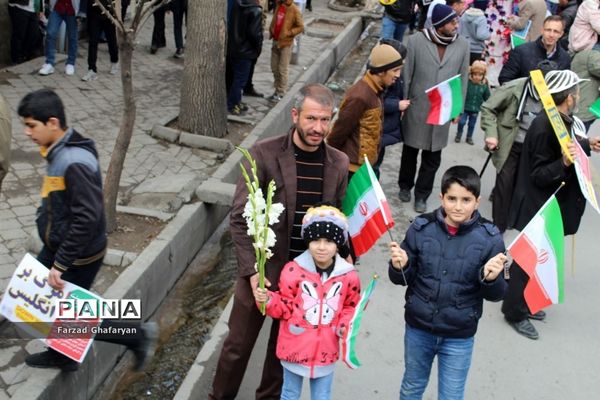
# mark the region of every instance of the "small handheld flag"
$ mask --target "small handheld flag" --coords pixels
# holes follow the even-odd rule
[[[434,125],[443,125],[462,113],[464,105],[463,102],[461,76],[457,75],[425,91],[431,104],[431,108],[426,123]]]

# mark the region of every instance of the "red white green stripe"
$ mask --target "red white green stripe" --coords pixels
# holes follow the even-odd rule
[[[434,125],[443,125],[452,119],[458,116],[462,111],[464,106],[463,104],[462,87],[460,74],[453,77],[427,90],[426,90],[431,106],[429,114],[426,123]]]
[[[564,233],[560,208],[556,199],[554,195],[549,199],[512,243],[508,247],[508,251],[512,257],[527,274],[530,278],[524,292],[524,297],[531,314],[535,313],[548,306],[554,304],[562,303],[564,298]]]
[[[359,256],[367,252],[375,243],[388,229],[394,226],[394,222],[392,217],[390,208],[384,193],[366,156],[363,164],[356,172],[353,176],[348,186],[346,196],[342,203],[342,209],[348,218],[349,228],[349,233],[356,256]]]
[[[342,340],[342,358],[344,362],[349,368],[354,369],[358,368],[361,364],[356,354],[355,347],[362,317],[376,284],[378,276],[374,274],[367,288],[363,292],[360,300],[356,308],[353,316],[349,323],[348,328],[344,333]]]

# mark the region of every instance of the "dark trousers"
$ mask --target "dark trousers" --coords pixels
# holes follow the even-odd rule
[[[464,127],[464,126],[468,124],[467,133],[467,139],[472,139],[475,128],[479,112],[470,112],[464,111],[460,118],[458,125],[457,132],[457,137],[461,139]]]
[[[12,6],[8,6],[8,10],[12,25],[11,40],[11,59],[13,63],[21,63],[28,60],[42,44],[42,35],[38,26],[38,18],[35,13],[26,11],[20,8]]]
[[[91,7],[87,14],[88,33],[89,37],[88,60],[88,69],[97,72],[97,54],[99,41],[101,32],[105,33],[109,51],[111,63],[118,63],[118,48],[116,34],[116,29],[110,20],[101,13],[98,7]]]
[[[252,59],[231,58],[233,79],[230,90],[229,90],[227,98],[227,106],[229,111],[231,111],[235,105],[240,104],[242,99],[242,91],[247,82],[252,64]]]
[[[166,46],[165,27],[165,17],[166,11],[171,10],[173,14],[174,32],[175,45],[177,49],[184,49],[183,32],[183,22],[187,9],[185,0],[174,0],[166,6],[161,7],[153,13],[154,21],[154,25],[151,43],[152,47],[160,48]]]
[[[511,322],[518,322],[528,318],[529,311],[524,298],[524,289],[528,282],[529,277],[526,273],[514,260],[510,267],[510,277],[507,290],[505,294],[501,310],[507,320]]]
[[[415,184],[415,177],[417,169],[417,158],[420,150],[416,148],[404,144],[402,154],[398,182],[399,188],[405,190],[410,190],[415,186],[414,195],[415,199],[427,199],[431,193],[433,186],[436,173],[441,163],[441,150],[432,152],[427,150],[421,150],[421,163]]]
[[[228,323],[229,331],[221,352],[213,382],[212,391],[209,395],[209,400],[233,400],[237,395],[252,351],[265,318],[258,310],[248,280],[244,278],[238,278],[236,283],[233,306]],[[281,388],[283,380],[283,369],[275,354],[279,325],[279,320],[273,320],[265,360],[263,364],[263,372],[261,382],[256,392],[256,400],[275,400],[280,398]]]
[[[256,63],[258,59],[259,58],[252,60],[252,62],[248,78],[246,83],[244,87],[244,92],[249,92],[253,91],[254,88],[252,80],[253,80],[253,76]]]
[[[101,323],[101,327],[106,328],[110,327],[119,328],[131,328],[131,332],[135,332],[134,334],[114,336],[110,334],[98,333],[94,336],[94,340],[96,340],[113,343],[130,347],[135,347],[143,337],[141,327],[139,322],[130,322],[118,320],[105,320]],[[61,279],[79,286],[85,289],[89,289],[93,282],[102,265],[103,258],[86,265],[76,266],[72,267],[62,274]],[[49,269],[53,266],[55,256],[45,245],[36,259]]]
[[[500,170],[497,172],[495,185],[493,191],[492,214],[493,221],[502,233],[509,228],[508,223],[508,218],[513,194],[516,181],[516,177],[523,144],[514,142],[507,159]]]

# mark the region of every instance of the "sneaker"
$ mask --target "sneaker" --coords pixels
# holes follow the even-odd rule
[[[158,46],[154,45],[151,45],[150,50],[150,54],[156,54],[158,49]]]
[[[92,70],[88,70],[88,72],[80,79],[83,81],[89,82],[87,81],[93,81],[97,79],[97,73]]]
[[[278,102],[279,101],[282,99],[282,96],[278,95],[277,93],[273,93],[272,95],[267,98],[267,100],[274,102]]]
[[[427,208],[426,205],[426,201],[425,199],[415,198],[414,207],[414,211],[418,213],[425,213]]]
[[[458,136],[456,136],[454,140],[455,142],[456,143],[460,143],[461,138]]]
[[[246,115],[244,109],[243,111],[239,104],[234,106],[233,107],[232,109],[228,111],[231,115],[238,116]]]
[[[399,194],[399,198],[401,201],[405,203],[410,202],[411,198],[411,194],[410,190],[402,189],[400,189]]]
[[[65,74],[69,76],[70,76],[74,75],[75,71],[75,69],[74,65],[68,64],[66,64],[65,69]]]
[[[55,70],[54,68],[51,64],[45,63],[38,72],[39,75],[47,76],[55,72]]]
[[[174,54],[174,58],[178,58],[179,59],[184,58],[184,50],[183,48],[178,48]]]
[[[238,105],[241,110],[241,111],[246,112],[250,109],[249,108],[245,103],[241,102]]]
[[[515,330],[515,331],[521,335],[533,340],[537,340],[539,338],[539,334],[536,329],[533,325],[527,318],[523,320],[518,322],[507,321]]]
[[[159,333],[158,324],[155,322],[149,322],[141,325],[142,334],[143,338],[135,345],[130,348],[133,352],[135,357],[134,371],[142,371],[153,356],[156,349]]]
[[[467,143],[470,145],[474,145],[474,142],[472,138],[467,138],[466,140],[466,144]]]
[[[119,72],[119,64],[117,63],[111,63],[111,65],[110,74],[115,75]]]
[[[256,91],[254,87],[252,87],[248,90],[244,90],[243,94],[246,96],[257,97],[262,98],[265,96],[261,93]]]
[[[68,372],[72,372],[78,370],[78,363],[75,361],[53,350],[49,350],[42,352],[29,355],[25,358],[26,365],[36,368],[59,368],[63,371]]]
[[[534,314],[529,313],[528,315],[528,319],[532,319],[542,321],[546,318],[546,314],[542,309]]]

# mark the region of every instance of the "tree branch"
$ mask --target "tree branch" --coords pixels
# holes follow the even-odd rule
[[[171,2],[171,0],[150,0],[143,3],[149,5],[139,13],[138,13],[136,9],[136,18],[138,16],[137,25],[131,25],[135,32],[135,36],[137,36],[138,31],[145,23],[148,18],[159,8]]]
[[[125,31],[125,27],[120,15],[121,5],[121,0],[115,0],[112,2],[113,6],[114,15],[98,0],[94,0],[94,4],[99,7],[100,11],[110,20],[117,29],[124,33]],[[115,3],[118,3],[119,7],[119,13],[116,12]]]

